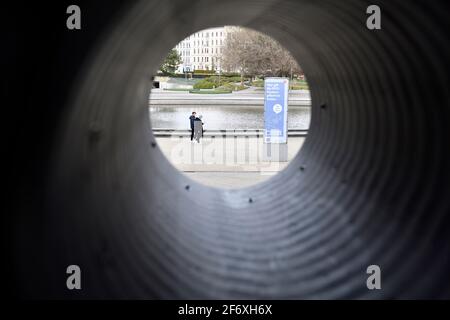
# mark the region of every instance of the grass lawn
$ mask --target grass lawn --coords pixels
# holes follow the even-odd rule
[[[290,80],[289,86],[291,90],[309,90],[308,83],[304,80],[292,80],[291,82]],[[263,90],[264,88],[264,80],[256,80],[252,82],[252,84],[253,86],[258,88],[259,91],[259,89]]]

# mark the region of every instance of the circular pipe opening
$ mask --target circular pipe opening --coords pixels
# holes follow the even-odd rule
[[[438,8],[430,4],[422,20],[415,19],[421,10],[409,4],[381,3],[386,13],[382,32],[371,32],[365,26],[365,4],[357,1],[325,1],[313,4],[305,1],[201,1],[187,7],[181,1],[159,2],[139,1],[121,20],[96,51],[81,82],[55,148],[55,168],[50,187],[53,198],[48,220],[51,232],[46,237],[50,253],[48,270],[59,273],[59,267],[78,260],[86,271],[89,287],[83,290],[84,297],[209,298],[326,298],[441,297],[449,294],[448,280],[448,235],[443,231],[449,216],[444,190],[436,187],[444,183],[439,171],[441,159],[448,159],[443,150],[445,131],[441,118],[444,77],[438,67],[445,59],[434,52],[447,52],[438,40],[445,39],[442,26],[431,17],[437,16]],[[151,85],[147,70],[156,70],[160,58],[176,43],[196,30],[229,24],[246,26],[273,36],[302,63],[312,90],[312,119],[308,140],[288,168],[266,183],[242,190],[217,190],[197,184],[178,174],[156,147],[148,120],[146,95]],[[381,291],[369,291],[366,286],[367,266],[377,264],[386,274]],[[434,74],[433,96],[416,89],[420,86],[410,79],[413,74]],[[51,295],[68,295],[58,284],[48,284]],[[436,101],[436,110],[424,110],[423,104]],[[433,170],[423,170],[430,161],[437,163]],[[192,192],[202,194],[202,199],[190,196]],[[390,10],[397,13],[394,20],[389,14]],[[429,275],[418,279],[418,273]]]
[[[196,32],[181,41],[167,53],[153,80],[153,86],[149,99],[149,107],[152,130],[161,151],[176,169],[193,180],[210,187],[232,189],[247,187],[266,181],[285,168],[300,150],[306,138],[310,121],[311,105],[308,84],[300,65],[288,50],[271,37],[251,29],[235,26],[225,26]],[[286,128],[286,137],[281,137],[281,141],[270,141],[272,126],[281,133]],[[265,78],[275,82],[268,97],[265,93]],[[202,124],[203,134],[196,134],[194,128],[195,120]],[[280,108],[271,113],[272,105]],[[286,101],[283,95],[285,89]]]

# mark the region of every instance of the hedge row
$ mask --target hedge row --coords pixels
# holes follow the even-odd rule
[[[221,76],[222,77],[216,76],[212,76],[203,79],[199,81],[194,85],[194,89],[211,89],[220,87],[228,84],[237,83],[241,81],[241,80],[240,76],[235,76],[231,77]]]
[[[203,70],[197,69],[199,70],[194,70],[193,74],[195,75],[214,76],[218,75],[218,72],[216,72],[212,70]],[[238,73],[236,73],[222,72],[221,75],[227,77],[238,77],[241,75]]]

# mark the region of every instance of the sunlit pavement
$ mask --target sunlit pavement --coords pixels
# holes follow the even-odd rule
[[[165,137],[157,138],[157,142],[163,153],[176,168],[193,179],[202,183],[212,186],[224,188],[236,188],[249,186],[265,180],[269,178],[286,167],[291,159],[293,159],[301,147],[304,141],[305,137],[289,137],[288,142],[288,162],[274,162],[262,161],[263,143],[263,139],[255,137],[214,137],[207,136],[200,140],[200,143],[190,141],[190,137]]]

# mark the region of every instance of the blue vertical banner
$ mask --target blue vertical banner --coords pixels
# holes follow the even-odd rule
[[[289,80],[286,78],[266,78],[264,82],[265,93],[264,108],[264,117],[265,121],[264,140],[265,143],[287,143],[287,120],[288,96]]]

